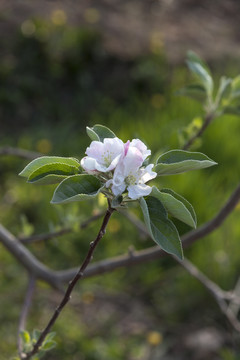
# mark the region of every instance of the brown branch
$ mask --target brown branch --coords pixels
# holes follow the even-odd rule
[[[127,267],[154,260],[167,255],[164,251],[159,248],[159,246],[155,246],[143,250],[132,252],[130,257],[129,254],[116,257],[97,262],[91,265],[88,269],[85,276],[93,276],[97,275],[114,270],[121,267]],[[211,233],[221,225],[224,221],[231,213],[234,209],[240,199],[240,183],[226,203],[214,218],[197,229],[190,232],[182,236],[182,241],[184,249],[199,239]],[[74,270],[68,269],[70,270],[58,271],[59,280],[68,281],[72,275]]]
[[[208,113],[210,114],[206,114],[204,121],[202,126],[195,135],[194,135],[187,141],[183,147],[183,151],[184,150],[190,149],[189,148],[197,138],[201,137],[203,133],[210,124],[215,117],[215,114],[213,113]]]
[[[225,291],[207,277],[195,266],[188,260],[186,259],[182,261],[181,261],[175,257],[174,257],[176,261],[188,271],[190,275],[194,277],[200,281],[204,286],[210,292],[217,302],[222,312],[227,318],[233,327],[236,331],[240,332],[240,323],[237,318],[236,314],[230,309],[228,305],[227,300],[235,295],[228,291]],[[235,301],[237,300],[239,304],[240,298],[235,297]]]
[[[33,275],[36,279],[40,279],[45,281],[55,288],[60,289],[62,288],[61,280],[59,281],[57,276],[57,272],[50,269],[43,264],[22,244],[15,238],[13,234],[12,234],[0,224],[0,240],[7,249],[25,268],[28,272]]]
[[[28,315],[29,309],[31,305],[33,294],[34,293],[36,280],[34,276],[32,275],[29,276],[29,281],[27,289],[23,306],[19,321],[18,332],[18,352],[21,359],[22,359],[23,354],[22,351],[23,349],[22,348],[21,331],[25,329],[26,321]]]
[[[77,283],[83,276],[84,272],[91,260],[95,249],[105,233],[107,225],[111,216],[114,211],[109,204],[108,210],[107,210],[100,229],[96,238],[93,242],[90,243],[90,247],[85,259],[80,268],[73,278],[70,282],[61,302],[55,311],[49,322],[45,328],[42,332],[38,340],[34,346],[31,352],[27,353],[24,359],[29,360],[34,354],[38,353],[39,349],[43,343],[47,335],[50,331],[52,327],[55,323],[61,312],[70,299],[73,290]]]
[[[76,268],[67,270],[57,271],[50,270],[32,255],[14,236],[1,225],[0,226],[0,240],[3,244],[28,271],[33,273],[35,277],[43,280],[60,290],[63,282],[68,282],[73,277],[77,270]],[[85,277],[89,277],[112,271],[118,268],[123,267],[135,266],[135,265],[146,262],[155,260],[166,255],[166,253],[157,246],[154,246],[147,249],[133,252],[132,251],[130,257],[128,254],[100,261],[90,265],[85,273]],[[185,234],[182,238],[183,246],[184,248],[201,238],[209,234],[219,227],[231,213],[240,199],[240,183],[226,203],[214,218],[197,229]]]
[[[23,149],[11,147],[10,146],[0,147],[0,156],[6,155],[15,156],[27,159],[32,160],[40,156],[42,156],[42,154],[35,152]]]

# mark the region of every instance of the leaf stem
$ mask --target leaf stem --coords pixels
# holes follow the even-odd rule
[[[50,320],[45,328],[42,332],[38,340],[31,351],[25,355],[24,360],[29,360],[34,355],[38,352],[44,341],[47,335],[50,331],[52,327],[55,323],[61,312],[70,299],[71,298],[71,294],[78,281],[84,276],[84,272],[91,260],[95,249],[101,239],[105,235],[107,225],[111,216],[115,209],[111,208],[110,202],[108,208],[104,217],[101,227],[95,240],[90,243],[89,250],[81,266],[76,274],[70,282],[61,302],[55,310]]]
[[[210,124],[211,122],[215,117],[216,116],[214,112],[209,112],[211,113],[207,113],[206,115],[202,126],[195,135],[192,136],[185,144],[182,149],[185,150],[189,149],[189,148],[198,137],[202,137],[201,136],[206,129]]]

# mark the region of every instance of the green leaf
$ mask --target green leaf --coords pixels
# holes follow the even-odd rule
[[[183,88],[182,88],[176,92],[176,95],[185,96],[190,97],[200,102],[205,101],[206,97],[206,90],[203,85],[197,84],[191,84],[187,86]]]
[[[197,221],[195,212],[191,204],[183,197],[173,191],[174,190],[168,189],[162,189],[160,192],[154,185],[152,189],[151,196],[152,196],[160,200],[163,205],[169,214],[190,226],[196,228],[196,225]]]
[[[40,167],[36,171],[32,172],[28,179],[29,184],[30,183],[47,184],[55,184],[60,182],[67,177],[79,173],[79,167],[61,163],[52,163]]]
[[[97,125],[99,124],[95,125],[91,128],[87,127],[87,133],[89,137],[93,140],[99,141],[104,142],[102,141],[106,138],[115,138],[116,136],[110,129],[102,125]]]
[[[37,342],[42,333],[43,332],[38,329],[34,329],[32,335],[33,340],[36,342]]]
[[[48,333],[45,339],[44,343],[45,343],[52,340],[55,336],[56,334],[56,332],[51,332],[49,333]]]
[[[212,160],[204,154],[197,152],[192,152],[181,150],[172,150],[163,154],[158,158],[157,163],[154,170],[161,176],[165,175],[169,175],[182,173],[187,171],[205,168],[218,164]]]
[[[82,174],[78,175],[74,175],[64,180],[59,184],[54,193],[51,202],[53,204],[68,203],[66,202],[80,201],[92,198],[96,196],[100,192],[102,185],[99,179],[92,175]]]
[[[190,70],[196,77],[201,83],[203,85],[207,92],[208,96],[212,96],[213,88],[213,82],[210,70],[209,69],[202,59],[201,59],[193,52],[191,51],[187,53],[187,64]]]
[[[80,165],[78,160],[73,158],[62,157],[52,156],[44,156],[36,159],[30,162],[19,174],[20,176],[27,177],[27,178],[34,172],[41,167],[50,164],[59,163],[64,164],[78,168],[79,168]]]
[[[239,75],[233,79],[232,81],[231,88],[232,86],[231,96],[232,98],[236,98],[240,96],[240,75]]]
[[[146,199],[142,198],[140,200],[140,204],[144,217],[145,222],[151,236],[154,241],[165,251],[168,253],[174,254],[182,260],[183,256],[182,247],[178,232],[174,224],[168,219],[166,210],[160,201],[156,198],[152,196],[148,196]]]
[[[48,351],[54,348],[54,346],[55,348],[57,343],[54,341],[50,341],[48,342],[43,342],[45,343],[41,346],[41,350]]]
[[[86,131],[88,136],[89,136],[92,141],[100,141],[100,139],[98,135],[96,135],[98,134],[94,132],[92,128],[88,127],[86,127]]]
[[[187,53],[187,59],[192,62],[198,63],[199,64],[207,71],[210,76],[211,76],[211,72],[207,64],[193,51],[189,50]]]
[[[224,75],[222,78],[221,76],[219,88],[216,97],[216,103],[219,105],[224,97],[226,97],[226,95],[230,93],[232,79],[228,78],[227,79]]]
[[[29,332],[25,330],[21,330],[20,335],[24,345],[27,345],[31,343],[31,338]]]

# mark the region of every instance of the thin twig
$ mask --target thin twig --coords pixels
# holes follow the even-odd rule
[[[18,239],[21,243],[26,244],[43,241],[49,240],[53,238],[59,237],[66,234],[70,233],[74,230],[71,228],[64,228],[58,231],[41,234],[29,236],[30,237],[18,237]],[[84,229],[90,225],[90,223],[91,223],[97,220],[105,214],[105,212],[101,211],[85,220],[79,225],[80,229]]]
[[[35,152],[23,149],[11,147],[10,146],[0,147],[0,155],[6,155],[15,156],[27,159],[32,160],[40,156],[42,156],[42,154]]]
[[[90,247],[85,259],[80,268],[73,278],[69,283],[68,287],[61,302],[55,311],[49,322],[45,328],[42,332],[38,340],[34,346],[31,352],[25,355],[25,360],[29,360],[32,356],[38,352],[45,339],[46,336],[50,331],[52,327],[56,321],[61,312],[70,299],[73,290],[77,283],[83,276],[84,272],[91,260],[95,249],[101,239],[105,235],[107,225],[112,214],[114,210],[109,206],[107,210],[100,229],[98,234],[95,240],[90,243]]]
[[[191,275],[192,276],[199,280],[204,286],[210,292],[217,302],[222,312],[227,318],[233,327],[236,331],[240,332],[240,323],[237,318],[237,316],[229,307],[227,301],[232,295],[229,291],[225,291],[207,277],[195,266],[188,260],[186,259],[182,261],[181,261],[175,257],[174,257],[176,261],[188,271]],[[238,303],[240,299],[238,297]],[[236,297],[235,295],[235,299],[236,301]]]
[[[21,334],[21,331],[25,329],[26,325],[26,321],[30,307],[32,302],[33,294],[34,293],[36,280],[34,276],[32,275],[30,275],[27,289],[26,293],[25,298],[20,316],[18,330],[18,343],[17,341],[18,348],[18,352],[21,359],[22,357],[22,342],[20,334]]]
[[[210,114],[206,114],[202,127],[200,128],[196,134],[191,137],[183,147],[183,151],[184,150],[190,149],[189,148],[197,138],[201,137],[203,133],[209,125],[213,119],[214,119],[215,115],[214,113],[208,113]]]
[[[49,240],[69,233],[73,231],[72,230],[71,228],[64,228],[58,231],[34,235],[27,237],[19,237],[18,239],[21,243],[26,244],[43,241]]]

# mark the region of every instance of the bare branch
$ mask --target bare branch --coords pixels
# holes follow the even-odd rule
[[[236,331],[240,332],[240,323],[237,318],[237,317],[228,305],[227,301],[232,295],[232,293],[227,291],[222,290],[219,286],[208,278],[195,266],[188,260],[186,259],[182,261],[181,261],[175,257],[174,257],[177,262],[187,270],[190,274],[201,282],[204,286],[204,287],[208,289],[217,302],[222,312],[227,318]],[[236,300],[240,301],[240,299],[235,296],[235,300]]]
[[[54,271],[48,268],[35,258],[35,256],[29,251],[8,231],[0,224],[0,240],[3,244],[12,254],[26,269],[34,274],[36,278],[41,279],[53,286],[60,289],[63,282],[69,282],[77,270],[77,268],[59,271]],[[133,252],[131,252],[131,256],[128,254],[100,261],[89,266],[84,276],[89,277],[112,271],[121,267],[127,267],[154,260],[167,255],[166,253],[157,246],[154,246],[147,249]],[[240,199],[240,183],[226,203],[214,218],[197,229],[186,234],[182,238],[183,246],[186,247],[201,238],[209,234],[219,227],[233,210]]]
[[[59,281],[57,276],[57,272],[50,269],[43,264],[22,244],[6,229],[0,224],[0,240],[2,243],[15,258],[24,266],[27,271],[38,279],[44,280],[52,286],[60,290],[62,287],[61,281]]]
[[[19,237],[18,239],[21,243],[26,244],[43,241],[49,240],[69,233],[73,231],[72,230],[71,228],[64,228],[58,231],[46,233],[34,235],[27,237]]]
[[[73,290],[79,280],[83,277],[85,270],[89,264],[92,259],[93,254],[98,244],[106,232],[106,228],[111,216],[115,209],[111,208],[109,202],[109,205],[102,223],[101,227],[95,240],[90,243],[90,247],[88,252],[80,268],[69,283],[68,287],[65,293],[61,302],[53,314],[49,322],[45,328],[42,332],[38,340],[31,351],[27,353],[24,359],[28,360],[32,358],[32,356],[38,353],[39,349],[43,343],[47,335],[50,331],[52,327],[55,323],[61,312],[70,299]]]
[[[30,307],[32,302],[33,294],[34,293],[36,280],[34,276],[30,275],[27,289],[23,306],[22,311],[20,315],[18,331],[18,352],[21,359],[22,357],[22,343],[20,334],[22,330],[24,330],[26,326],[26,321]]]
[[[159,246],[155,246],[143,250],[132,252],[131,257],[129,254],[116,257],[97,262],[91,265],[85,275],[85,277],[92,276],[108,272],[121,267],[127,267],[154,260],[167,255],[164,251],[159,248]],[[209,234],[219,227],[230,214],[234,209],[240,199],[240,183],[239,185],[219,212],[214,218],[197,229],[190,232],[182,236],[182,242],[184,248],[188,246],[199,239]],[[69,281],[75,269],[73,271],[72,269],[58,272],[59,278],[63,281]]]
[[[27,159],[32,160],[40,156],[42,156],[42,154],[35,152],[23,149],[11,147],[9,146],[5,146],[7,147],[1,147],[0,150],[0,156],[2,155],[6,155],[15,156]]]

